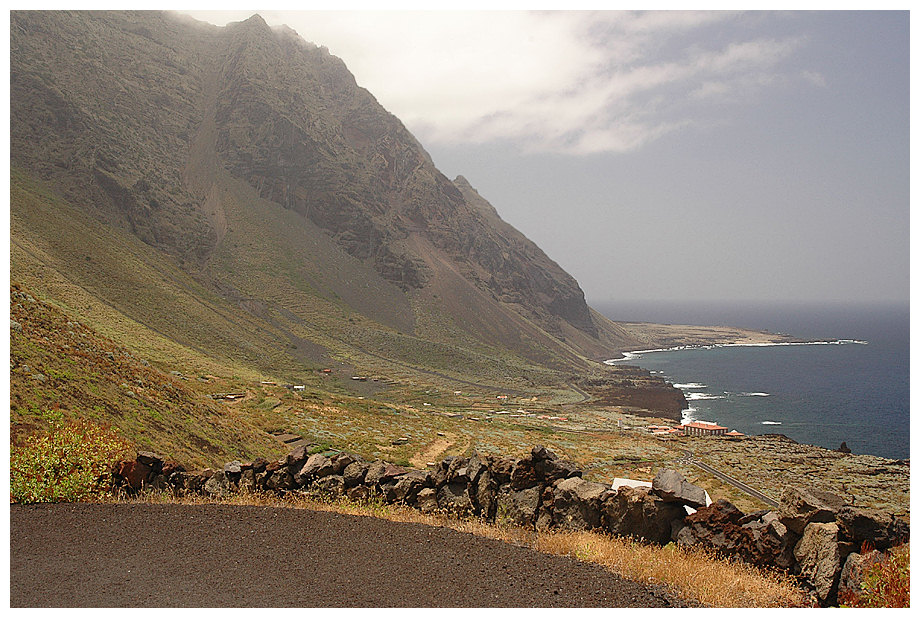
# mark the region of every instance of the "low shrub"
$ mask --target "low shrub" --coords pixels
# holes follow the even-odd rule
[[[855,595],[849,594],[846,599],[841,599],[841,604],[849,607],[872,608],[894,608],[909,607],[910,589],[909,545],[905,544],[891,549],[884,560],[867,568],[861,588],[863,592]]]
[[[88,421],[66,422],[58,419],[53,421],[49,432],[29,437],[23,445],[11,447],[10,466],[10,493],[12,501],[23,503],[92,501],[111,493],[111,488],[109,471],[116,461],[130,454],[130,444],[113,430]]]

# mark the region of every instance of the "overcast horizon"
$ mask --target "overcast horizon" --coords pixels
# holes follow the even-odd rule
[[[909,302],[909,12],[407,12],[265,12],[258,12],[271,26],[285,25],[344,60],[356,80],[405,123],[448,177],[463,175],[500,213],[578,280],[589,302],[680,301],[883,303]],[[218,25],[245,19],[255,12],[190,12],[185,13]]]

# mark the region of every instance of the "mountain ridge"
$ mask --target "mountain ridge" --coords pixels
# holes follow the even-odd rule
[[[623,391],[655,392],[655,397],[625,397],[624,401],[664,401],[662,412],[674,417],[686,403],[681,393],[657,377],[638,376],[596,362],[645,345],[645,338],[591,310],[575,280],[511,225],[462,177],[447,179],[404,125],[355,82],[342,61],[287,29],[269,28],[260,17],[220,28],[162,12],[15,12],[11,13],[11,280],[165,369],[222,376],[234,384],[263,377],[342,394],[413,398],[432,389],[472,388],[482,395],[506,391],[568,404],[589,396],[575,385],[585,379]],[[374,376],[376,382],[351,381],[350,376]]]
[[[193,24],[163,13],[56,13],[45,15],[16,11],[12,25],[13,164],[62,189],[63,197],[101,220],[126,229],[146,243],[172,255],[216,291],[238,287],[209,264],[227,234],[227,221],[212,177],[220,168],[253,187],[259,197],[301,214],[327,233],[348,254],[371,265],[384,280],[411,294],[428,286],[432,278],[460,276],[483,293],[480,313],[534,324],[557,340],[573,333],[577,354],[602,356],[610,345],[604,339],[576,281],[511,226],[465,182],[454,183],[437,171],[427,153],[396,117],[383,109],[328,50],[303,41],[290,29],[270,29],[259,16],[223,28]],[[151,59],[149,66],[118,72],[139,51]],[[49,68],[64,46],[74,46],[77,59]],[[137,104],[142,113],[118,103],[121,98]],[[80,39],[89,30],[95,47]],[[280,57],[271,76],[264,68]],[[42,122],[19,122],[25,116],[38,117]],[[295,103],[281,101],[265,93],[287,97]],[[301,85],[295,89],[280,87],[290,81]],[[195,37],[183,35],[184,28],[194,28]],[[91,76],[97,71],[111,80]]]

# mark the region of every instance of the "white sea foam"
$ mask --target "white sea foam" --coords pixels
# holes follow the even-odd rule
[[[772,421],[762,421],[761,424],[764,425],[782,425],[782,422]]]
[[[716,395],[705,393],[694,392],[684,395],[688,401],[705,400],[713,400],[724,399],[726,395]]]
[[[707,385],[700,383],[693,382],[689,383],[685,383],[675,384],[673,386],[677,388],[684,389],[700,389],[707,388]]]
[[[745,393],[739,393],[739,396],[746,397],[767,397],[771,395],[769,393],[761,392],[747,392]]]

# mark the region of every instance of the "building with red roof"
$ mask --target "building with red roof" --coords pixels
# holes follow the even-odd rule
[[[695,436],[701,436],[724,435],[728,432],[728,428],[718,425],[717,423],[705,421],[693,421],[682,426],[685,434]]]

